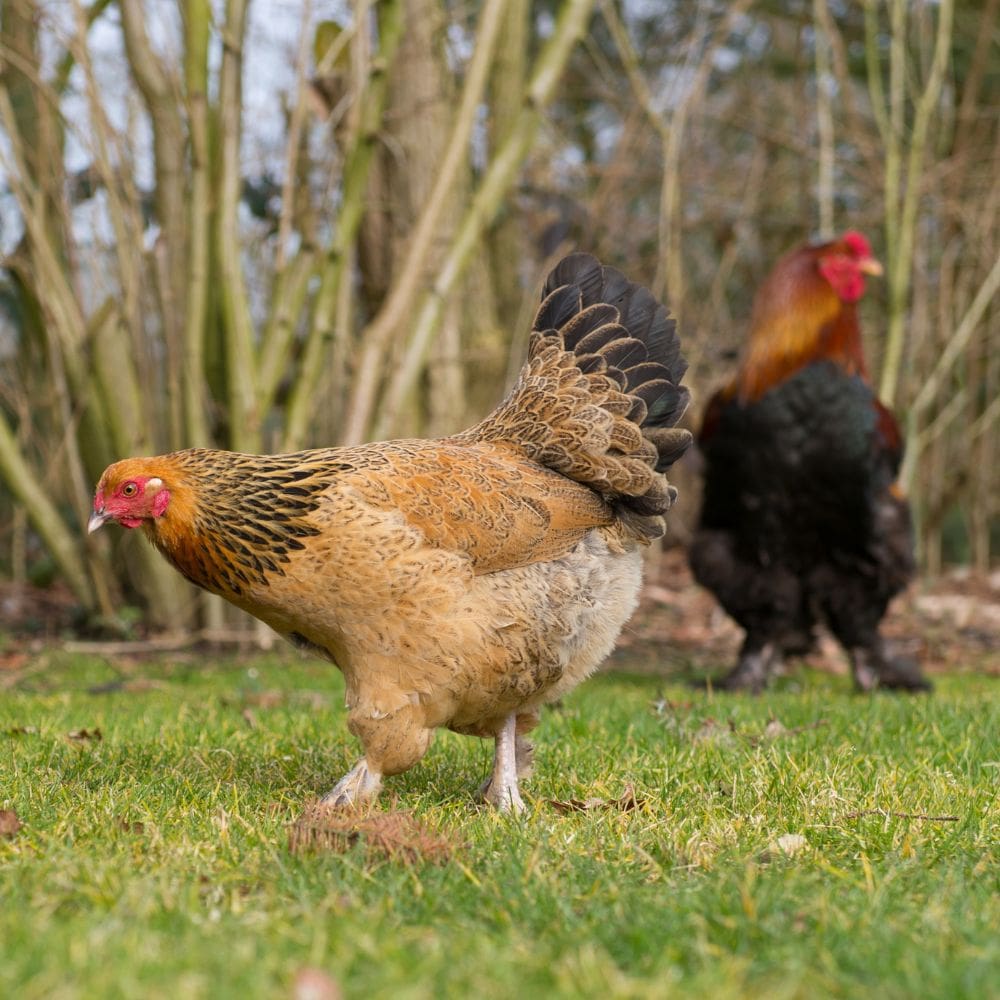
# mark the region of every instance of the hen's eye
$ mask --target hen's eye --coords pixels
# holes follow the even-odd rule
[[[125,484],[122,489],[122,495],[127,498],[135,496],[138,490],[137,485],[131,482]]]

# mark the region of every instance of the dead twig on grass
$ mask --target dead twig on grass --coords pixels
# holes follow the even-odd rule
[[[888,817],[938,822],[958,822],[960,817],[949,815],[935,815],[901,812],[878,809],[864,809],[845,814],[847,819],[854,819],[869,815],[876,815],[884,818]]]

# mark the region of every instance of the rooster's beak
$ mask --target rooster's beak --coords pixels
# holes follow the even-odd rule
[[[110,515],[105,512],[103,508],[100,510],[95,510],[89,519],[87,529],[89,535],[97,530],[110,519]]]
[[[883,267],[879,261],[872,257],[865,257],[857,262],[857,266],[860,271],[866,274],[874,276],[881,276],[883,273]]]

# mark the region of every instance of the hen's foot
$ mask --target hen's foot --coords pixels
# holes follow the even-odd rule
[[[511,713],[496,736],[493,774],[491,778],[482,788],[483,799],[502,812],[512,812],[517,814],[525,811],[526,807],[520,795],[518,785],[518,740],[516,736],[516,713]],[[522,763],[530,768],[530,745],[525,739]]]
[[[759,649],[749,652],[742,652],[737,664],[731,672],[718,680],[712,681],[711,685],[715,690],[759,694],[765,689],[780,660],[773,644],[769,643]]]
[[[517,733],[515,743],[515,758],[516,774],[518,781],[531,776],[533,769],[534,748],[532,743],[523,735]],[[492,775],[479,786],[478,797],[489,802],[489,792],[493,782]]]
[[[325,804],[335,806],[357,806],[370,802],[377,796],[382,784],[382,775],[370,768],[366,758],[362,758],[321,800]]]
[[[933,685],[922,673],[919,666],[914,660],[903,657],[890,658],[877,651],[859,649],[853,651],[851,655],[855,685],[858,690],[867,693],[879,688],[902,691],[917,692],[928,692],[933,690]]]

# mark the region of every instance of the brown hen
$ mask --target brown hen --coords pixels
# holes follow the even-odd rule
[[[401,440],[267,457],[197,449],[118,462],[105,471],[97,488],[90,531],[110,520],[143,531],[185,577],[254,615],[301,647],[331,659],[345,674],[350,729],[362,742],[364,756],[325,798],[336,805],[373,799],[385,775],[401,773],[421,760],[437,726],[496,740],[493,775],[481,791],[499,809],[524,809],[517,782],[531,763],[526,733],[537,724],[540,706],[572,689],[602,663],[636,604],[641,574],[641,547],[665,532],[664,517],[676,494],[663,473],[688,448],[690,434],[674,427],[689,399],[674,321],[650,293],[584,253],[566,257],[549,275],[531,336],[527,361],[509,395],[487,419],[464,433],[440,440]]]

